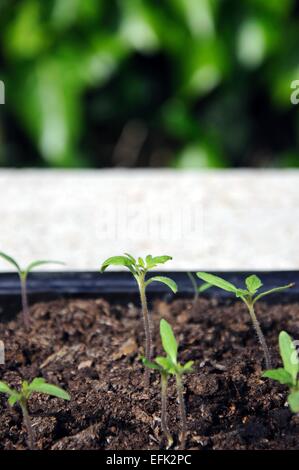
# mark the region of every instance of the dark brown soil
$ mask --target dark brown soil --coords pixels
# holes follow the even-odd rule
[[[0,378],[17,387],[21,380],[42,376],[49,382],[58,384],[71,392],[72,400],[68,402],[42,395],[35,395],[29,401],[38,449],[159,449],[165,446],[160,427],[159,376],[152,371],[150,389],[143,388],[143,368],[138,357],[143,353],[144,335],[140,310],[131,305],[126,308],[100,300],[65,300],[36,304],[31,309],[32,326],[29,333],[24,332],[20,318],[7,324],[0,324],[0,339],[4,340],[6,348],[6,366],[0,366]],[[169,305],[161,301],[155,301],[152,314],[155,337],[156,352],[161,352],[158,330],[159,320],[162,316],[172,324],[180,344],[180,361],[195,360],[194,373],[184,378],[189,432],[187,442],[187,449],[294,449],[299,447],[299,418],[291,414],[286,404],[286,388],[260,376],[263,365],[263,356],[256,339],[247,311],[241,303],[221,302],[201,298],[194,309],[189,301],[178,300]],[[295,338],[299,338],[299,304],[273,305],[259,304],[257,313],[273,356],[273,362],[278,366],[277,338],[280,330],[285,329]],[[26,435],[18,407],[9,408],[4,395],[0,396],[0,449],[26,449]],[[170,383],[169,424],[177,447],[180,428],[174,384]]]

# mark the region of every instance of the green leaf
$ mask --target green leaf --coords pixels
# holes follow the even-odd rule
[[[140,257],[138,259],[138,264],[143,268],[145,268],[145,264],[143,259]]]
[[[293,382],[292,376],[285,369],[281,368],[276,368],[278,369],[273,369],[263,372],[262,377],[269,378],[278,381],[279,383],[292,386]]]
[[[3,252],[0,252],[0,257],[1,257],[11,264],[16,268],[19,273],[20,275],[22,271],[22,270],[20,266],[19,265],[16,260],[15,260],[11,257]]]
[[[294,345],[290,336],[285,331],[281,331],[279,335],[279,344],[280,352],[285,370],[291,375],[293,384],[295,385],[297,381],[297,377],[299,368],[298,356]]]
[[[125,253],[125,254],[129,259],[132,263],[132,264],[136,264],[136,260],[133,256],[128,253]]]
[[[30,384],[28,388],[31,392],[36,392],[45,394],[57,397],[66,400],[70,400],[70,395],[65,391],[59,387],[58,386],[46,383],[44,379],[40,378],[35,378]]]
[[[148,360],[144,357],[140,358],[142,359],[143,364],[147,367],[151,369],[153,369],[161,371],[161,367],[157,364]]]
[[[124,266],[129,268],[133,265],[133,261],[128,257],[124,256],[113,256],[115,257],[111,257],[104,261],[101,268],[101,272],[104,272],[107,267],[111,265]]]
[[[197,276],[204,281],[210,284],[226,291],[231,292],[235,294],[237,294],[238,290],[234,285],[227,281],[217,276],[208,273],[202,272],[197,272]]]
[[[173,364],[177,364],[177,355],[178,347],[177,342],[172,329],[170,325],[166,320],[162,319],[161,318],[160,325],[160,333],[163,347],[165,351],[170,358],[173,363]]]
[[[152,255],[147,255],[146,257],[147,269],[150,269],[158,265],[159,264],[163,264],[172,259],[172,257],[167,255],[161,256],[152,257]]]
[[[155,358],[156,363],[160,366],[163,370],[164,371],[168,373],[174,373],[174,365],[172,361],[169,357],[165,357],[159,356]]]
[[[211,284],[206,282],[205,282],[198,287],[198,292],[201,293],[202,293],[211,287]]]
[[[195,362],[191,360],[189,361],[185,364],[182,367],[182,371],[183,373],[188,372],[192,372],[192,367],[194,363]]]
[[[12,394],[13,392],[13,390],[4,382],[0,381],[0,392],[3,393]]]
[[[241,298],[247,296],[248,296],[249,292],[248,290],[238,288],[235,293],[235,294],[237,298]]]
[[[177,292],[178,288],[177,284],[171,279],[167,277],[163,276],[156,276],[152,277],[148,280],[147,280],[145,284],[146,286],[153,282],[160,282],[166,285],[175,293]]]
[[[299,391],[297,391],[290,393],[288,396],[288,401],[290,408],[292,412],[297,413],[299,412]]]
[[[26,273],[28,273],[33,269],[42,265],[49,264],[65,265],[65,263],[60,261],[50,260],[38,260],[29,264],[27,268],[26,269]]]
[[[247,277],[245,281],[248,291],[252,294],[253,294],[263,285],[261,280],[256,275],[252,275],[248,277]]]
[[[149,270],[152,266],[153,267],[154,264],[152,260],[153,259],[152,255],[147,255],[145,259],[147,267]]]
[[[21,400],[21,394],[16,392],[14,392],[9,396],[8,401],[9,405],[11,406],[16,405],[14,404]]]
[[[254,303],[258,300],[264,297],[265,296],[275,293],[278,293],[285,290],[289,288],[291,288],[296,284],[294,283],[290,283],[290,284],[283,286],[271,289],[267,291],[261,293],[255,297],[254,302]]]
[[[163,264],[170,260],[172,260],[172,257],[170,256],[164,255],[162,256],[157,256],[152,258],[153,262],[157,265],[158,264]]]
[[[36,379],[35,377],[29,385],[27,381],[26,383],[24,380],[23,384],[27,383],[27,388],[29,388],[29,389],[36,386],[40,386],[42,384],[46,383],[46,380],[42,377],[37,377]]]

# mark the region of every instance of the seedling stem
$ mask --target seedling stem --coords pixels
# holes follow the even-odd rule
[[[181,448],[185,450],[186,439],[187,427],[186,410],[184,398],[184,389],[182,381],[181,374],[177,373],[176,374],[176,380],[178,399],[179,406],[181,419]]]
[[[152,328],[151,321],[148,309],[146,294],[145,283],[145,276],[143,272],[139,279],[138,283],[140,294],[141,303],[144,325],[146,342],[145,349],[145,356],[150,362],[152,355]],[[149,369],[147,369],[145,374],[149,374]],[[148,379],[149,381],[149,376]]]
[[[161,424],[162,430],[167,439],[168,444],[168,448],[170,448],[171,447],[173,443],[173,439],[169,430],[167,422],[167,407],[168,399],[167,395],[168,391],[168,374],[163,371],[161,371]]]
[[[27,287],[27,277],[26,275],[23,271],[20,275],[21,290],[22,308],[24,323],[26,328],[28,328],[30,323],[29,310],[28,302]]]
[[[264,354],[265,363],[267,369],[271,369],[272,367],[272,363],[268,346],[267,345],[264,335],[262,331],[258,320],[255,313],[254,307],[252,303],[247,301],[243,299],[248,308],[249,313],[255,330],[256,332]]]
[[[23,416],[23,420],[25,425],[28,437],[28,447],[31,451],[36,449],[34,433],[29,413],[28,412],[27,405],[25,400],[21,400],[20,402],[20,406],[22,411]]]
[[[208,283],[204,283],[199,286],[198,285],[195,277],[191,272],[187,272],[188,277],[192,285],[194,293],[193,300],[193,307],[195,306],[198,300],[200,294],[202,293],[211,287],[212,286]]]
[[[195,278],[192,274],[191,272],[187,272],[187,274],[192,285],[194,292],[193,300],[193,304],[194,306],[197,302],[199,297],[199,293],[197,283]]]

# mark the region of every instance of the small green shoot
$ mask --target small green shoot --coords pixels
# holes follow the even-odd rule
[[[162,430],[166,437],[168,442],[168,449],[173,443],[173,439],[170,433],[167,423],[167,395],[168,379],[170,375],[174,375],[176,379],[177,392],[181,418],[181,436],[182,434],[181,445],[182,449],[184,449],[185,445],[187,430],[186,410],[185,407],[183,385],[182,378],[183,374],[193,371],[192,370],[193,361],[188,361],[186,364],[182,365],[178,362],[178,345],[172,329],[169,323],[165,320],[161,318],[160,325],[160,334],[163,348],[166,354],[166,357],[159,356],[154,359],[154,362],[149,361],[145,358],[143,358],[143,364],[149,368],[158,370],[161,375],[161,420]]]
[[[137,260],[129,254],[125,253],[125,255],[112,257],[103,262],[100,272],[104,272],[108,266],[113,265],[120,266],[124,266],[129,269],[129,270],[135,279],[138,285],[140,296],[144,322],[146,343],[145,350],[145,356],[148,361],[151,361],[152,355],[152,330],[146,296],[146,287],[153,282],[158,282],[166,284],[175,294],[177,291],[177,286],[175,282],[168,277],[162,276],[154,276],[147,279],[146,278],[147,273],[153,268],[160,264],[163,264],[172,259],[172,257],[167,255],[153,257],[152,255],[147,255],[145,259],[139,257]],[[148,385],[149,379],[149,373],[146,373],[146,382]]]
[[[16,268],[20,279],[21,288],[22,308],[24,323],[26,327],[29,327],[30,320],[29,313],[28,301],[27,288],[27,278],[29,273],[34,269],[42,265],[49,264],[55,264],[64,265],[64,263],[59,261],[45,260],[39,260],[31,262],[25,269],[22,269],[16,260],[3,252],[0,252],[0,257],[1,257]]]
[[[279,335],[279,348],[283,364],[283,368],[280,368],[268,370],[263,373],[262,377],[270,378],[277,381],[281,384],[286,385],[289,387],[288,403],[292,412],[297,413],[299,412],[299,382],[298,378],[299,368],[299,364],[298,355],[294,344],[290,336],[285,331],[281,331]]]
[[[254,306],[257,301],[270,294],[283,291],[294,286],[294,283],[293,283],[275,288],[259,293],[259,291],[263,284],[259,277],[255,275],[251,275],[245,279],[245,288],[238,288],[231,283],[217,276],[203,272],[198,272],[197,275],[200,279],[211,284],[221,289],[232,293],[243,301],[247,307],[259,340],[263,350],[267,369],[271,369],[271,359],[269,350],[258,320],[256,316]]]
[[[193,301],[193,305],[194,307],[197,302],[199,297],[199,295],[211,287],[212,286],[208,283],[203,283],[199,286],[198,286],[196,278],[191,272],[187,272],[187,274],[189,278],[192,285],[194,292]]]
[[[28,400],[34,392],[50,395],[66,400],[70,400],[70,395],[58,386],[47,383],[44,378],[34,378],[30,384],[26,381],[22,381],[21,390],[12,389],[9,385],[4,382],[0,381],[0,393],[8,394],[8,402],[10,406],[17,404],[20,406],[28,436],[28,446],[30,450],[34,450],[36,448],[34,434],[28,409]]]

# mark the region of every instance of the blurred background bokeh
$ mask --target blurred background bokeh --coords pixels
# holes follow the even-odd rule
[[[290,83],[299,78],[299,5],[295,0],[20,0],[0,0],[0,78],[6,85],[6,104],[0,107],[0,167],[68,167],[72,168],[137,167],[215,168],[236,167],[299,167],[299,107],[290,103]]]

